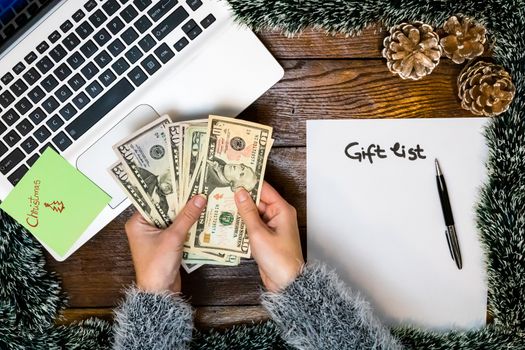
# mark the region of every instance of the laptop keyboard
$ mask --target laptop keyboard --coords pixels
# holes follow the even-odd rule
[[[135,90],[143,84],[189,44],[215,22],[212,12],[198,22],[192,16],[193,12],[204,6],[201,0],[161,0],[154,3],[150,0],[112,0],[102,1],[88,0],[67,20],[50,33],[46,41],[36,44],[34,50],[27,53],[23,61],[17,64],[0,78],[0,171],[14,185],[18,182],[46,148],[51,147],[59,152],[64,151]],[[162,40],[176,28],[181,28],[184,34],[172,47]]]

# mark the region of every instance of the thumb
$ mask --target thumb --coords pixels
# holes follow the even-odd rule
[[[183,209],[179,212],[172,224],[167,228],[168,234],[178,236],[185,240],[187,234],[195,223],[199,218],[201,213],[205,207],[207,200],[204,195],[196,195],[191,199],[187,202]]]
[[[260,216],[258,209],[256,205],[249,194],[244,188],[240,188],[235,194],[235,200],[238,210],[239,214],[243,220],[247,228],[249,234],[253,235],[254,234],[260,232],[264,229],[265,225]]]

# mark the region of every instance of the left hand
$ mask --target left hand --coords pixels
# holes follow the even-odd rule
[[[190,200],[177,216],[171,226],[165,229],[159,229],[151,225],[137,212],[126,223],[125,228],[128,238],[136,274],[136,282],[138,287],[147,292],[158,292],[169,291],[180,294],[181,288],[180,267],[182,260],[182,254],[187,233],[198,219],[206,204],[205,196],[196,195]]]

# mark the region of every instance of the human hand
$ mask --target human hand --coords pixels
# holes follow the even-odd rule
[[[199,217],[207,202],[205,197],[198,195],[191,199],[177,216],[171,226],[165,229],[159,229],[151,225],[137,212],[129,219],[125,226],[136,274],[136,283],[139,288],[148,292],[172,291],[178,294],[181,290],[180,268],[183,249],[187,233]]]
[[[265,182],[262,188],[260,205],[256,206],[249,194],[245,189],[238,190],[235,195],[235,200],[240,214],[247,227],[252,255],[258,265],[262,280],[266,288],[272,292],[278,292],[292,283],[299,274],[304,264],[304,260],[302,254],[297,221],[297,216],[295,208],[286,202],[275,189]]]

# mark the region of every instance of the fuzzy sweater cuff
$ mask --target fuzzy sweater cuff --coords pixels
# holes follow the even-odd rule
[[[306,265],[298,278],[280,293],[264,293],[262,297],[262,303],[281,330],[283,339],[289,344],[299,349],[400,349],[399,345],[386,328],[373,315],[369,304],[360,294],[349,289],[339,278],[336,273],[320,263]]]
[[[191,340],[193,327],[191,306],[180,297],[171,293],[156,294],[144,292],[134,287],[127,290],[124,302],[115,312],[115,337],[114,350],[163,349],[187,349]]]

